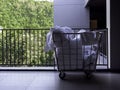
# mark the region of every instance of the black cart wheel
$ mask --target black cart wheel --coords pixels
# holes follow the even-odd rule
[[[92,76],[92,72],[88,71],[85,71],[86,77],[88,79],[90,79]]]
[[[59,74],[59,78],[63,80],[64,80],[64,79],[66,75],[64,72],[60,72]]]

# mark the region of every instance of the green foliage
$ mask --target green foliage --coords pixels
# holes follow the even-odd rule
[[[41,1],[37,2],[33,0],[0,0],[0,26],[2,26],[4,28],[34,28],[49,27],[53,26],[53,3],[51,2],[45,1]]]
[[[53,4],[52,2],[44,1],[35,2],[34,0],[0,0],[0,26],[4,27],[3,28],[2,32],[0,32],[0,64],[4,64],[3,65],[7,64],[8,66],[11,65],[15,66],[16,65],[26,65],[30,66],[39,65],[46,65],[47,63],[52,64],[53,62],[53,56],[52,58],[53,52],[45,53],[44,50],[45,43],[46,37],[46,32],[47,34],[48,30],[35,30],[36,29],[52,27],[53,25]],[[7,29],[6,31],[6,28],[10,28],[12,29]],[[31,30],[29,30],[30,28]],[[32,30],[33,28],[34,30]],[[12,30],[13,29],[15,30]]]

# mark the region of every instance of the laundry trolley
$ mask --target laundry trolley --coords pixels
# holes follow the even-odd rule
[[[66,71],[83,71],[87,77],[89,77],[93,71],[94,72],[96,70],[96,66],[99,50],[101,44],[102,32],[90,31],[82,32],[78,33],[80,32],[70,33],[65,33],[57,31],[53,31],[52,36],[54,45],[55,59],[57,64],[57,68],[60,73],[59,72],[59,77],[62,79],[64,79],[66,75]]]

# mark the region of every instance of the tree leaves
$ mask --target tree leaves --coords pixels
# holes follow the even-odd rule
[[[53,3],[51,2],[44,1],[36,2],[33,0],[0,0],[0,26],[3,27],[4,31],[3,29],[1,33],[0,31],[0,64],[5,65],[26,65],[26,64],[31,66],[38,65],[44,65],[49,62],[54,62],[53,61],[51,52],[47,54],[43,51],[44,49],[46,33],[49,31],[47,30],[36,30],[34,29],[44,28],[48,28],[53,26]],[[49,61],[48,60],[49,57]]]
[[[52,2],[42,1],[36,2],[33,0],[0,0],[0,26],[2,26],[4,28],[35,28],[48,27],[52,27],[53,25],[53,4]]]

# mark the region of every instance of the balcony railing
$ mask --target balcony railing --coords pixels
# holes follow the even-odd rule
[[[44,46],[46,42],[46,35],[48,31],[49,33],[49,28],[45,29],[4,29],[0,30],[0,67],[31,67],[35,66],[39,67],[43,66],[48,67],[50,66],[55,67],[54,57],[53,56],[53,52],[44,52]],[[107,30],[103,30],[102,32],[104,32],[103,42],[101,46],[102,46],[101,51],[98,58],[98,63],[97,61],[98,66],[107,66],[108,62],[107,53]]]
[[[104,69],[102,68],[106,69],[110,68],[108,66],[109,59],[108,61],[108,29],[101,29],[103,30],[98,30],[98,32],[103,32],[103,34],[102,41],[100,47],[101,45],[100,51],[98,57],[97,63],[97,67],[101,68],[99,69]]]
[[[46,33],[50,30],[48,29],[2,29],[2,31],[0,33],[1,34],[0,37],[0,65],[3,66],[53,66],[54,61],[52,56],[52,52],[46,53],[44,51],[44,47],[46,40]]]

